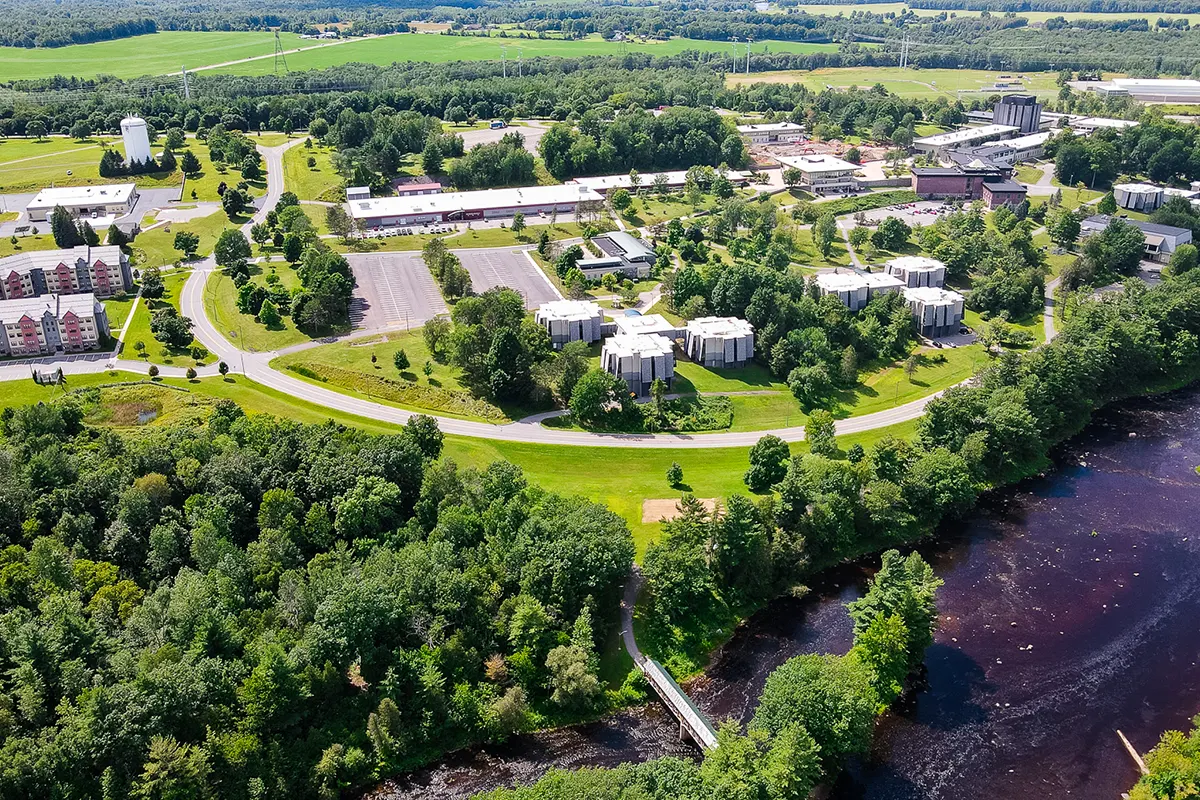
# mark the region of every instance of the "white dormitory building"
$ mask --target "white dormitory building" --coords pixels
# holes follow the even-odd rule
[[[0,259],[0,300],[9,300],[51,294],[73,294],[90,292],[99,297],[109,297],[132,291],[132,273],[128,257],[116,246],[103,246],[91,247],[82,245],[71,249],[24,252]]]
[[[601,307],[593,302],[570,300],[559,300],[542,304],[535,313],[535,321],[546,330],[555,349],[560,349],[569,342],[578,341],[590,344],[600,339],[603,314]]]
[[[884,272],[888,275],[893,276],[902,282],[902,286],[911,288],[927,286],[939,288],[944,285],[946,270],[944,263],[935,259],[921,256],[902,256],[884,263]]]
[[[588,187],[579,185],[552,185],[421,195],[372,198],[347,202],[349,214],[360,229],[374,229],[386,227],[477,220],[506,219],[519,212],[525,215],[573,214],[581,203],[594,203],[598,208],[603,202],[602,196]]]
[[[1151,184],[1139,183],[1114,184],[1113,191],[1114,199],[1119,207],[1129,210],[1148,213],[1154,211],[1163,204],[1165,197],[1163,188]]]
[[[598,280],[608,273],[613,273],[636,279],[645,278],[651,274],[656,258],[654,251],[642,240],[624,231],[614,231],[592,237],[591,244],[601,252],[600,256],[579,259],[576,265],[588,280]]]
[[[91,292],[71,295],[46,294],[41,296],[0,301],[0,354],[8,356],[25,356],[66,352],[77,352],[96,348],[110,331],[105,308]]]
[[[879,294],[899,291],[904,285],[899,278],[885,273],[860,273],[853,271],[819,273],[814,279],[822,296],[835,296],[852,311],[858,311],[865,307],[873,297]]]
[[[788,121],[779,122],[737,125],[738,134],[748,143],[762,145],[792,143],[802,140],[804,135],[804,126]]]
[[[629,173],[615,175],[592,177],[580,177],[567,182],[569,186],[573,184],[587,187],[603,195],[621,188],[631,191],[652,192],[657,188],[660,174],[662,176],[661,183],[671,190],[678,190],[686,185],[687,171],[665,171],[660,173],[656,172],[639,173],[637,186],[635,188]],[[735,187],[745,185],[751,177],[750,172],[729,170],[722,173]]]
[[[777,158],[785,170],[792,168],[799,170],[802,176],[799,188],[817,194],[846,193],[857,191],[860,187],[854,173],[860,168],[854,164],[829,154],[813,154],[793,157],[783,156]]]
[[[748,321],[733,317],[705,317],[692,320],[687,323],[685,334],[685,350],[690,360],[710,368],[743,367],[754,357],[754,328]]]
[[[609,373],[625,381],[631,392],[640,395],[647,395],[654,379],[662,379],[668,386],[672,383],[674,374],[674,353],[672,340],[661,334],[620,333],[604,341],[601,356],[601,366]]]
[[[975,147],[994,141],[998,141],[1012,138],[1021,130],[1017,127],[1011,125],[991,124],[918,138],[913,141],[913,148],[920,154],[942,158],[951,150]]]
[[[918,332],[925,337],[935,338],[956,334],[960,329],[963,317],[964,297],[958,293],[945,288],[925,287],[907,288],[903,290],[905,300],[913,316]]]
[[[25,207],[30,222],[46,222],[56,206],[61,206],[76,218],[108,222],[127,215],[132,212],[138,197],[137,186],[132,183],[95,186],[44,188]]]

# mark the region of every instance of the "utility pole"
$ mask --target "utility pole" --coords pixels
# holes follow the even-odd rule
[[[185,96],[185,100],[190,100],[190,88],[188,78],[185,65],[181,65],[181,70],[183,83],[183,87]]]
[[[750,72],[750,63],[751,47],[753,40],[750,36],[747,41],[746,54],[746,67],[745,72],[748,76]]]
[[[524,48],[518,47],[518,77],[522,77],[523,49]]]
[[[277,75],[281,64],[285,73],[290,71],[286,62],[286,60],[278,29],[274,33],[274,70]]]
[[[503,77],[507,78],[506,60],[507,52],[507,45],[502,45],[500,49],[501,49],[502,53],[502,69]]]

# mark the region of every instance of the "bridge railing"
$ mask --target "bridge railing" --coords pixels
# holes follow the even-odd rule
[[[715,749],[717,745],[716,731],[708,720],[661,664],[652,658],[645,658],[640,666],[649,681],[659,695],[673,710],[698,744],[705,750]]]

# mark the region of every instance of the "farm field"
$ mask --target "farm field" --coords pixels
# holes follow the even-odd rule
[[[269,32],[212,32],[168,31],[116,40],[42,49],[0,46],[0,76],[6,81],[67,75],[88,78],[103,74],[126,78],[179,71],[184,66],[190,68],[274,53],[274,35]],[[280,33],[285,50],[301,46],[303,42],[296,33]]]
[[[1015,75],[1010,72],[975,70],[932,69],[924,70],[894,67],[849,67],[845,68],[826,68],[809,71],[800,70],[767,72],[728,76],[727,83],[732,86],[753,83],[801,83],[818,92],[828,86],[841,89],[855,86],[866,88],[878,83],[899,96],[913,98],[955,97],[959,91],[979,90],[992,85],[1000,75]],[[1026,77],[1025,90],[1045,98],[1057,94],[1056,73],[1042,72],[1038,73],[1017,73]]]
[[[1120,12],[1116,13],[1082,12],[1019,11],[1015,14],[1034,23],[1039,23],[1055,17],[1062,17],[1069,20],[1076,19],[1120,20],[1127,19],[1146,19],[1152,26],[1158,18],[1177,19],[1188,19],[1190,25],[1195,25],[1200,19],[1200,14],[1180,14],[1157,12]],[[879,3],[832,5],[799,5],[798,9],[807,13],[817,15],[835,16],[841,14],[849,15],[854,11],[865,11],[877,14],[900,13],[907,9],[907,4],[900,2],[883,2]],[[957,16],[979,16],[982,10],[949,9],[945,13]],[[935,16],[943,12],[937,9],[917,9],[911,9],[917,16]]]
[[[439,62],[469,60],[497,60],[501,58],[501,45],[507,45],[509,59],[515,59],[517,46],[522,49],[524,59],[541,56],[574,57],[592,55],[617,55],[623,52],[621,43],[606,41],[598,37],[581,40],[492,38],[414,34],[400,34],[392,36],[371,38],[338,46],[308,50],[287,57],[289,67],[294,71],[329,67],[352,62],[383,64],[404,61],[420,61]],[[629,42],[624,45],[626,51],[667,56],[690,50],[731,52],[731,43],[721,41],[672,39],[664,42]],[[836,52],[838,45],[768,40],[754,45],[754,52]],[[273,59],[268,58],[213,69],[218,73],[249,75],[271,74],[274,70]]]

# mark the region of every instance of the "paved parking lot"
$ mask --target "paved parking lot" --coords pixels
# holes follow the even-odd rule
[[[869,224],[874,225],[886,218],[890,217],[899,218],[911,227],[916,224],[929,225],[934,223],[943,215],[953,211],[953,207],[941,201],[918,201],[910,203],[870,210],[864,212]],[[852,227],[856,226],[852,215],[840,219],[839,223]],[[819,208],[819,204],[814,207]]]
[[[495,248],[492,249],[462,250],[454,251],[471,275],[473,289],[477,294],[497,286],[505,286],[520,292],[525,299],[526,308],[533,309],[546,302],[562,298],[550,281],[530,260],[521,249]]]
[[[376,254],[350,254],[346,256],[351,266],[357,283],[351,308],[351,321],[355,328],[372,330],[393,327],[416,327],[433,317],[447,312],[447,308],[431,275],[418,253],[380,253]]]

